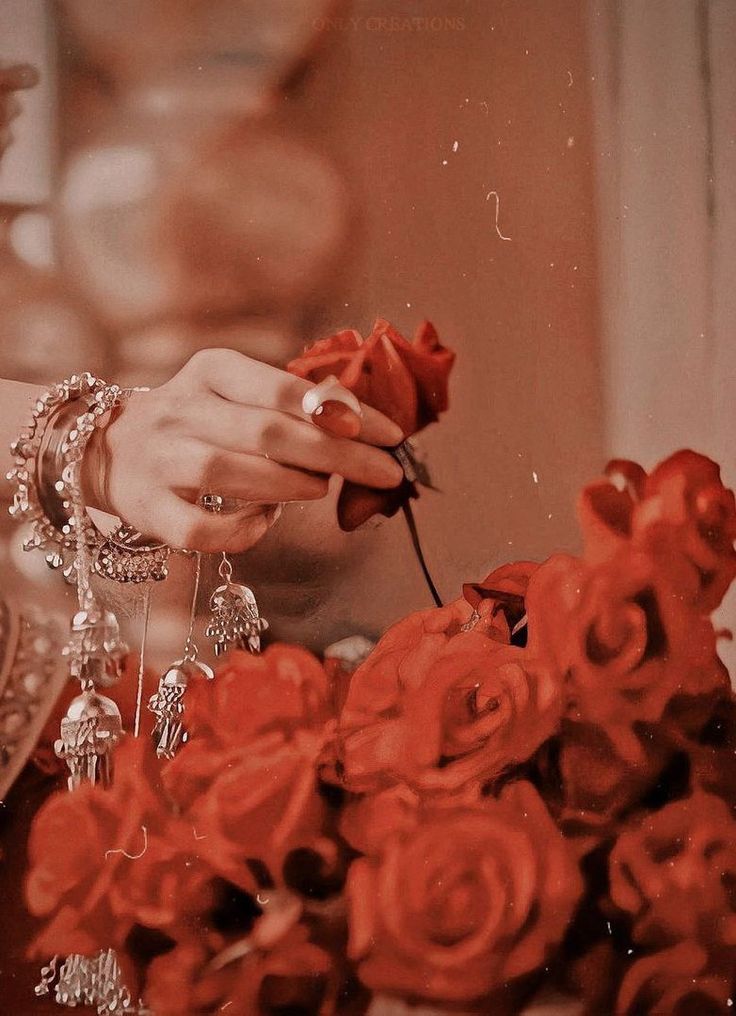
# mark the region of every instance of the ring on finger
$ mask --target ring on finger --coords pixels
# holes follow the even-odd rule
[[[213,492],[209,492],[201,495],[198,501],[199,507],[212,514],[230,514],[241,510],[245,503],[234,498],[227,498],[219,494]]]
[[[209,492],[200,496],[198,500],[198,506],[209,513],[219,515],[242,513],[246,513],[248,517],[264,516],[270,524],[276,521],[280,516],[283,506],[283,502],[257,502],[228,497],[213,492]]]

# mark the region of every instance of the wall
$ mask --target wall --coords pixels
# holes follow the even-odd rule
[[[438,583],[445,597],[455,596],[463,580],[484,575],[492,565],[512,558],[540,558],[559,548],[575,548],[574,498],[580,485],[604,465],[598,356],[596,242],[594,221],[590,91],[582,7],[576,3],[529,0],[522,2],[466,3],[455,0],[417,4],[374,0],[352,4],[354,21],[337,21],[327,35],[330,48],[291,116],[332,150],[345,167],[362,211],[352,239],[355,262],[344,296],[314,328],[317,334],[345,324],[367,329],[379,313],[409,331],[426,315],[458,354],[449,415],[422,440],[441,494],[425,494],[415,510]],[[353,538],[364,557],[347,591],[378,624],[427,599],[408,551],[401,519]],[[444,29],[395,30],[379,20],[418,14],[447,20]],[[380,549],[388,542],[393,549],[388,570]],[[499,198],[498,235],[494,190]]]
[[[597,72],[593,87],[599,203],[604,407],[607,445],[612,454],[634,458],[648,467],[679,448],[688,446],[719,461],[727,485],[736,483],[733,437],[736,420],[733,395],[736,373],[734,257],[736,250],[736,8],[731,0],[589,0],[588,9],[591,48]],[[721,613],[721,624],[736,627],[736,594],[732,591]],[[722,654],[734,672],[736,656],[733,645],[722,644]]]

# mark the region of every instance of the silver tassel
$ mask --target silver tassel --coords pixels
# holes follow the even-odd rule
[[[133,1004],[131,993],[123,983],[121,969],[115,951],[108,948],[90,957],[79,954],[70,954],[58,968],[58,957],[54,957],[48,965],[42,969],[42,978],[35,990],[37,997],[49,995],[55,982],[54,997],[57,1004],[71,1008],[83,1005],[96,1007],[98,1016],[154,1016],[141,1000]]]

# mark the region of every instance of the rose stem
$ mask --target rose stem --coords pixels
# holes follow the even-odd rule
[[[409,499],[402,504],[402,510],[407,523],[413,547],[428,587],[434,601],[437,607],[442,607],[443,604],[428,568],[421,545],[414,516]]]

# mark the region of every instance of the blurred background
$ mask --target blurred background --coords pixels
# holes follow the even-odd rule
[[[733,485],[736,279],[736,4],[729,0],[24,0],[0,0],[0,60],[36,63],[42,83],[28,94],[0,175],[5,223],[0,251],[0,375],[46,383],[77,369],[93,369],[124,383],[155,384],[168,378],[199,347],[224,345],[281,365],[312,340],[346,325],[366,332],[379,314],[408,334],[427,316],[458,354],[448,417],[420,439],[440,494],[426,493],[415,509],[427,556],[444,597],[503,561],[577,549],[574,507],[577,490],[613,455],[638,459],[647,467],[683,445],[714,456]],[[317,646],[353,632],[370,633],[428,601],[400,519],[376,522],[345,538],[332,523],[331,504],[314,510],[291,506],[278,528],[236,568],[254,587],[277,634]],[[154,599],[155,649],[182,637],[187,585],[182,574]],[[50,588],[44,565],[18,553],[16,534],[4,543],[4,567],[22,583]]]

